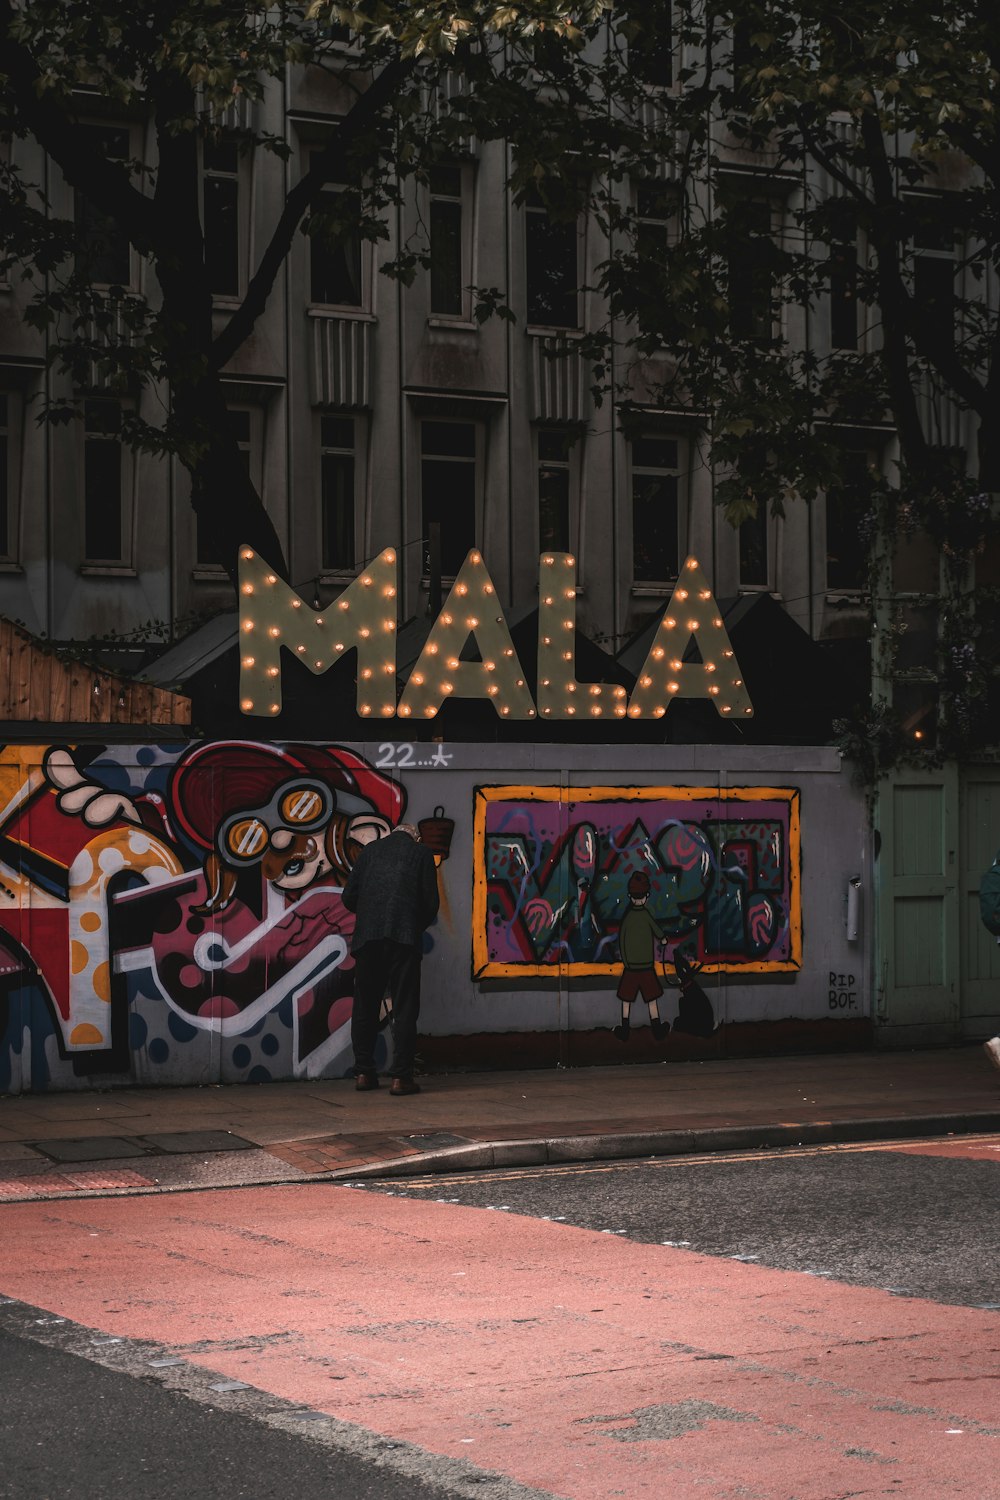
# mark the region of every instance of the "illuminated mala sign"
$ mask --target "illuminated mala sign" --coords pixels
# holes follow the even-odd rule
[[[357,712],[363,717],[434,717],[448,697],[489,700],[500,717],[523,720],[616,717],[662,717],[674,697],[707,698],[723,716],[752,715],[753,710],[730,640],[704,572],[695,558],[687,558],[630,699],[622,686],[577,681],[575,651],[577,585],[574,556],[564,553],[544,553],[539,562],[538,706],[533,701],[487,566],[478,550],[469,551],[396,705],[396,642],[397,554],[390,548],[380,553],[324,611],[312,608],[248,545],[239,551],[240,629],[240,708],[247,715],[272,717],[281,712],[281,650],[288,650],[317,675],[326,671],[349,650],[357,651]],[[480,655],[477,660],[462,660],[462,652],[471,637]],[[692,641],[698,658],[690,659]]]

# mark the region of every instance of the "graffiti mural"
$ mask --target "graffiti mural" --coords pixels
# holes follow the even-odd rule
[[[263,1081],[273,1077],[336,1075],[349,1068],[353,917],[342,904],[341,889],[361,846],[390,832],[404,814],[404,786],[343,746],[226,741],[182,747],[8,747],[0,753],[0,1090],[9,1087],[17,1056],[23,1086],[45,1086],[61,1060],[79,1074],[127,1073],[143,1082]]]
[[[573,976],[620,974],[619,928],[630,907],[629,881],[637,873],[649,878],[648,915],[667,938],[666,953],[692,960],[706,972],[795,972],[801,967],[802,949],[798,791],[786,788],[665,788],[488,786],[476,790],[473,964],[476,978],[562,974]]]

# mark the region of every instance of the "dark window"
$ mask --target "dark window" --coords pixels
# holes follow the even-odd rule
[[[463,255],[462,168],[457,165],[439,165],[430,170],[430,247],[431,269],[431,312],[451,316],[462,314],[463,306]]]
[[[578,326],[578,299],[577,224],[574,218],[555,217],[538,198],[530,198],[525,204],[527,299],[527,319],[529,324],[549,327],[574,328]]]
[[[7,556],[11,554],[11,527],[9,477],[10,449],[9,402],[7,394],[0,393],[0,555]]]
[[[677,578],[679,563],[678,512],[678,443],[674,440],[655,436],[634,439],[631,446],[632,478],[633,572],[635,581],[663,582]]]
[[[955,301],[954,289],[955,269],[952,257],[930,256],[917,253],[914,258],[914,280],[913,293],[917,306],[919,321],[927,333],[938,343],[952,345],[954,341]]]
[[[738,103],[745,107],[751,102],[753,85],[747,75],[749,70],[759,64],[760,54],[753,44],[752,38],[755,33],[755,24],[753,20],[742,17],[733,19],[731,64],[735,97]]]
[[[638,185],[636,195],[636,254],[639,261],[658,268],[663,265],[670,235],[671,223],[677,212],[677,192],[668,184],[656,182],[645,182]]]
[[[632,18],[639,29],[629,41],[629,61],[635,76],[645,83],[658,87],[667,87],[673,82],[673,21],[671,0],[648,0],[648,2],[633,8]]]
[[[218,297],[237,297],[240,291],[239,258],[239,152],[236,143],[224,141],[214,144],[206,140],[203,147],[203,192],[205,260],[211,294]]]
[[[767,587],[769,582],[768,559],[768,512],[766,502],[759,501],[756,515],[743,521],[739,528],[739,569],[740,585],[748,587]]]
[[[90,400],[85,403],[84,480],[84,550],[86,559],[99,562],[121,562],[123,553],[123,521],[122,488],[123,472],[120,407],[114,401]]]
[[[421,423],[421,468],[422,534],[425,539],[424,572],[429,572],[430,559],[426,544],[431,524],[440,524],[442,574],[453,577],[459,570],[468,552],[476,543],[476,429],[473,423],[428,420]]]
[[[229,410],[226,415],[226,420],[229,430],[239,449],[247,473],[252,479],[252,422],[250,410]],[[221,566],[221,561],[210,537],[207,522],[201,515],[196,515],[196,562],[202,566]]]
[[[321,195],[310,238],[310,298],[313,303],[360,308],[363,304],[361,237],[357,226],[360,209],[357,192],[343,182],[332,182]],[[319,153],[313,153],[312,160],[314,166]]]
[[[570,548],[570,498],[571,476],[570,460],[571,446],[568,433],[542,430],[538,434],[538,501],[540,550],[568,552]]]
[[[830,244],[830,326],[831,346],[836,349],[856,350],[858,345],[857,280],[858,265],[856,220],[848,204],[837,216]]]
[[[80,189],[74,189],[74,216],[79,245],[75,259],[76,271],[94,284],[128,287],[131,281],[129,240],[117,220],[93,205]],[[125,162],[129,157],[129,136],[127,130],[90,126],[78,127],[95,149],[107,160]]]
[[[349,571],[355,568],[355,444],[354,421],[351,417],[321,417],[321,493],[322,567],[337,571]]]
[[[772,338],[774,316],[772,267],[771,204],[761,200],[746,200],[732,205],[729,215],[730,248],[729,273],[730,328],[735,338],[766,342]]]
[[[826,587],[832,590],[860,591],[867,587],[867,555],[861,523],[870,505],[867,455],[862,451],[850,451],[843,455],[843,478],[841,483],[828,489],[826,495]]]
[[[936,343],[953,346],[955,336],[955,260],[956,238],[954,223],[947,202],[942,198],[909,199],[909,206],[916,220],[913,236],[913,294],[921,327]]]

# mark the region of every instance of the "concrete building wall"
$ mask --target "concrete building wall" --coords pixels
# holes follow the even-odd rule
[[[499,287],[506,293],[519,321],[476,323],[467,291],[457,313],[434,313],[427,271],[407,289],[379,274],[382,259],[426,242],[430,189],[416,185],[390,220],[385,244],[361,247],[363,292],[358,307],[318,303],[310,285],[310,241],[299,234],[262,318],[225,373],[230,402],[246,435],[247,461],[289,554],[293,580],[314,583],[323,604],[339,590],[350,570],[323,565],[321,511],[323,418],[338,415],[353,422],[357,565],[388,544],[404,549],[403,614],[416,613],[424,597],[422,570],[421,423],[472,422],[476,431],[476,542],[487,554],[505,604],[532,605],[539,543],[539,440],[561,434],[569,441],[569,546],[580,555],[580,627],[614,645],[665,604],[671,580],[638,577],[634,556],[632,490],[639,438],[675,440],[680,552],[696,551],[721,598],[767,588],[816,637],[866,629],[854,591],[828,587],[825,500],[789,502],[787,518],[767,523],[768,567],[754,582],[741,577],[739,538],[715,507],[704,433],[693,417],[660,407],[655,385],[665,369],[656,359],[636,363],[619,347],[615,375],[630,390],[631,425],[624,431],[619,393],[594,406],[587,360],[545,358],[553,336],[573,346],[573,332],[530,323],[526,283],[525,210],[506,193],[507,149],[502,143],[470,143],[460,156],[464,286]],[[198,558],[186,476],[177,464],[122,452],[122,557],[116,561],[88,559],[83,532],[84,424],[42,429],[35,422],[41,396],[73,396],[68,379],[46,365],[46,336],[25,328],[20,316],[31,287],[15,279],[0,289],[0,395],[7,395],[9,471],[17,518],[0,572],[0,610],[59,640],[141,630],[151,620],[176,633],[192,618],[229,606],[230,594],[220,569]],[[240,159],[237,173],[240,295],[309,151],[323,141],[349,96],[327,71],[295,68],[268,89],[245,122],[287,138],[289,161],[259,149]],[[54,212],[73,215],[73,195],[30,140],[11,145],[28,178],[47,183]],[[825,350],[828,318],[823,306],[783,311],[784,332],[792,346]],[[819,177],[784,183],[773,204],[774,233],[791,236],[803,192],[827,190]],[[592,217],[584,215],[577,233],[581,282],[590,282],[609,249]],[[596,292],[578,297],[580,331],[604,328],[608,311]],[[844,433],[845,444],[863,444],[878,463],[893,462],[887,433]],[[152,135],[138,121],[128,126],[131,149],[153,161]],[[134,289],[156,300],[149,274],[132,255]],[[745,165],[737,143],[722,140],[719,152],[734,171]],[[151,420],[170,398],[157,389],[140,398]],[[215,321],[220,329],[240,297],[218,298]],[[97,375],[90,396],[103,396]]]

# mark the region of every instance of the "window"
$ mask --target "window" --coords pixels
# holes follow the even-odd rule
[[[572,440],[569,433],[543,429],[537,434],[537,471],[539,534],[539,550],[569,552],[570,548],[570,513]]]
[[[460,316],[464,311],[463,220],[463,168],[456,164],[433,166],[430,173],[430,211],[431,313],[444,316]]]
[[[427,543],[430,525],[437,523],[440,527],[442,574],[450,577],[457,573],[469,550],[476,545],[477,459],[477,428],[472,422],[427,420],[421,423],[421,467],[422,535],[425,541],[424,574],[430,572],[430,558]]]
[[[121,408],[115,400],[86,400],[84,411],[84,556],[88,562],[121,563],[124,559],[123,474],[123,446],[121,438]]]
[[[672,184],[656,181],[638,183],[636,190],[636,233],[635,244],[637,260],[653,268],[662,268],[667,248],[676,225],[678,202],[677,192]]]
[[[671,0],[651,0],[651,2],[633,9],[633,19],[641,28],[629,43],[629,62],[636,77],[654,87],[668,88],[673,81],[673,21]]]
[[[743,521],[739,528],[739,577],[741,587],[760,589],[770,587],[768,534],[769,530],[768,508],[765,501],[758,501],[757,514]]]
[[[955,255],[956,241],[953,223],[944,203],[939,199],[929,198],[917,205],[917,222],[913,236],[913,296],[916,303],[918,320],[924,332],[936,343],[953,346],[955,336]]]
[[[555,217],[538,196],[531,196],[525,204],[527,319],[529,325],[575,329],[578,325],[578,279],[577,223],[575,219]]]
[[[240,295],[240,238],[239,233],[240,165],[238,145],[233,141],[206,142],[203,147],[203,211],[206,267],[211,295],[220,298],[234,298]]]
[[[253,412],[248,409],[230,409],[225,416],[230,432],[238,447],[248,475],[252,482],[256,482],[254,458],[254,447]],[[217,568],[222,566],[209,532],[208,526],[204,517],[196,513],[196,566]]]
[[[310,299],[312,303],[354,308],[363,307],[362,256],[362,242],[357,226],[357,196],[344,181],[333,181],[321,193],[310,236]],[[320,153],[312,152],[310,165],[315,166]]]
[[[631,474],[633,553],[633,576],[636,582],[667,582],[678,577],[680,556],[678,483],[679,479],[679,458],[677,441],[668,437],[636,437],[631,443]]]
[[[321,489],[321,546],[322,568],[331,571],[353,571],[356,564],[355,525],[355,423],[352,417],[322,416],[320,473]]]
[[[770,201],[748,199],[732,203],[727,222],[730,236],[729,281],[730,330],[735,338],[764,342],[772,339],[774,315],[772,266],[773,248]]]
[[[6,393],[0,392],[0,557],[9,558],[14,552],[11,508],[12,498],[10,478],[10,467],[13,455],[11,424],[12,416],[10,398]]]
[[[867,553],[861,526],[862,519],[869,509],[868,455],[862,450],[849,450],[842,455],[844,476],[840,485],[830,487],[826,493],[826,585],[828,590],[858,592],[867,589]]]
[[[131,254],[129,240],[116,219],[96,207],[80,189],[74,189],[74,214],[78,243],[75,259],[76,272],[94,284],[128,287],[131,283]],[[126,162],[129,158],[129,134],[126,129],[85,126],[79,127],[95,150],[109,161]]]
[[[832,230],[829,254],[830,268],[830,333],[831,347],[835,349],[858,350],[858,304],[857,300],[858,262],[856,217],[848,203],[838,206]]]

